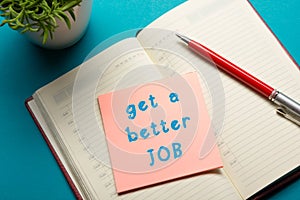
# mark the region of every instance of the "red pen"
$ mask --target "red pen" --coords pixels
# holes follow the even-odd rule
[[[277,113],[292,121],[300,126],[300,104],[295,101],[287,96],[268,85],[252,75],[216,53],[213,51],[195,41],[190,39],[187,37],[176,33],[176,36],[180,38],[183,42],[187,44],[189,48],[210,62],[216,65],[220,69],[224,71],[251,88],[258,93],[267,98],[279,106]]]

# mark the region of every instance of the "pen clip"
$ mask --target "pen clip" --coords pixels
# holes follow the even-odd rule
[[[283,107],[278,107],[276,111],[276,113],[285,118],[291,121],[297,125],[300,126],[300,121],[299,117],[294,114],[290,112],[286,109]]]

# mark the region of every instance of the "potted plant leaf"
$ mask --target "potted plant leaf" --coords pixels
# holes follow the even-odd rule
[[[9,27],[22,33],[31,41],[43,47],[50,48],[64,48],[72,45],[78,41],[83,35],[86,29],[90,16],[92,4],[92,0],[0,0],[0,15],[3,19],[0,26],[7,24]]]

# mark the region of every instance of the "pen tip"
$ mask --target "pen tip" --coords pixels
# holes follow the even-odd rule
[[[178,33],[176,33],[174,34],[184,42],[187,44],[190,44],[188,43],[192,40],[187,37]]]
[[[181,39],[182,37],[182,35],[178,33],[175,32],[175,35]]]

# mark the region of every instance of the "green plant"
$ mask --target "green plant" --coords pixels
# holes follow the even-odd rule
[[[69,29],[71,28],[71,23],[69,17],[67,14],[68,12],[72,18],[75,22],[75,17],[73,8],[78,5],[83,1],[81,0],[0,0],[0,15],[4,18],[0,26],[7,24],[13,29],[19,31],[22,33],[29,31],[33,32],[37,32],[41,31],[41,36],[43,39],[43,44],[46,43],[47,39],[53,37],[53,33],[58,26],[57,24],[57,20],[61,20],[65,22]]]

